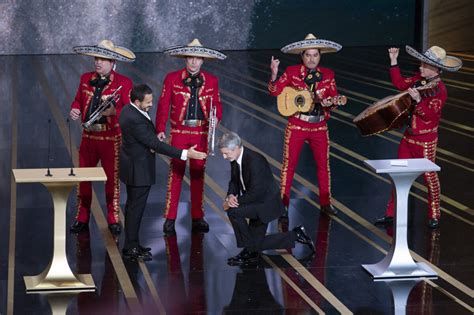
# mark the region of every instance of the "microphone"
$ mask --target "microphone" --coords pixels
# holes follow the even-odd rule
[[[71,167],[70,172],[68,176],[76,176],[76,175],[73,170],[72,150],[71,132],[70,127],[70,121],[68,117],[67,120],[68,128],[69,144],[71,160]]]
[[[48,147],[47,164],[47,173],[44,175],[47,176],[51,177],[53,176],[50,171],[50,165],[49,167],[50,161],[50,154],[51,130],[51,119],[48,119]]]

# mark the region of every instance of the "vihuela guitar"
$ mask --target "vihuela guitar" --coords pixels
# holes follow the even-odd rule
[[[286,117],[291,116],[298,113],[306,113],[311,112],[314,108],[315,104],[313,96],[311,92],[307,90],[300,90],[290,87],[285,87],[281,93],[277,98],[277,102],[278,110],[281,115]],[[348,102],[346,96],[342,95],[337,96],[328,98],[325,101],[330,103],[327,105],[323,105],[323,107],[328,107],[334,105],[344,105]]]

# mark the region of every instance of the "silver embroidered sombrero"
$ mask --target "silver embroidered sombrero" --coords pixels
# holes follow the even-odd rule
[[[335,42],[323,39],[318,39],[311,33],[306,36],[304,40],[292,43],[285,46],[280,50],[284,53],[295,54],[299,54],[308,49],[319,49],[320,53],[326,53],[335,52],[339,51],[342,47],[341,45]]]
[[[130,50],[126,48],[114,45],[114,43],[110,40],[102,40],[98,45],[92,46],[77,46],[73,47],[73,51],[78,54],[86,55],[96,57],[121,61],[128,62],[133,62],[136,58],[135,54]]]
[[[447,55],[445,50],[438,46],[433,46],[426,50],[424,54],[420,53],[410,46],[406,45],[406,51],[407,53],[423,62],[427,63],[441,69],[452,72],[458,71],[462,66],[462,62],[459,58]]]
[[[208,48],[203,46],[198,39],[194,39],[185,46],[177,46],[168,48],[162,52],[167,55],[179,57],[198,57],[210,59],[217,59],[222,60],[226,59],[226,55],[214,49]]]

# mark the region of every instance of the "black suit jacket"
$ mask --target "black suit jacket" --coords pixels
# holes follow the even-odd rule
[[[255,206],[258,214],[261,221],[267,223],[279,217],[284,211],[284,206],[282,202],[278,186],[273,177],[269,163],[261,154],[244,147],[242,159],[242,175],[246,191],[239,197],[240,187],[240,176],[237,162],[231,162],[231,179],[229,183],[228,194],[232,194],[238,196],[239,207],[250,206]]]
[[[120,180],[127,185],[136,186],[152,186],[155,182],[155,154],[150,151],[151,148],[157,153],[163,154],[176,158],[180,158],[182,150],[178,149],[158,140],[155,131],[155,127],[152,121],[148,119],[142,114],[132,105],[127,105],[122,109],[119,120],[120,125],[122,132],[122,143],[120,155]]]

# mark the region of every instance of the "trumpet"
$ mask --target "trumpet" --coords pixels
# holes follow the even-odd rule
[[[119,86],[114,92],[103,101],[102,101],[98,107],[90,116],[89,120],[83,123],[82,122],[82,127],[85,129],[90,131],[91,126],[102,117],[102,113],[111,105],[112,105],[114,101],[116,102],[120,99],[120,95],[117,93],[121,90],[122,86]]]
[[[214,156],[215,154],[215,132],[217,124],[216,107],[212,105],[214,104],[212,103],[212,99],[211,97],[211,102],[209,116],[208,140],[209,156]]]

